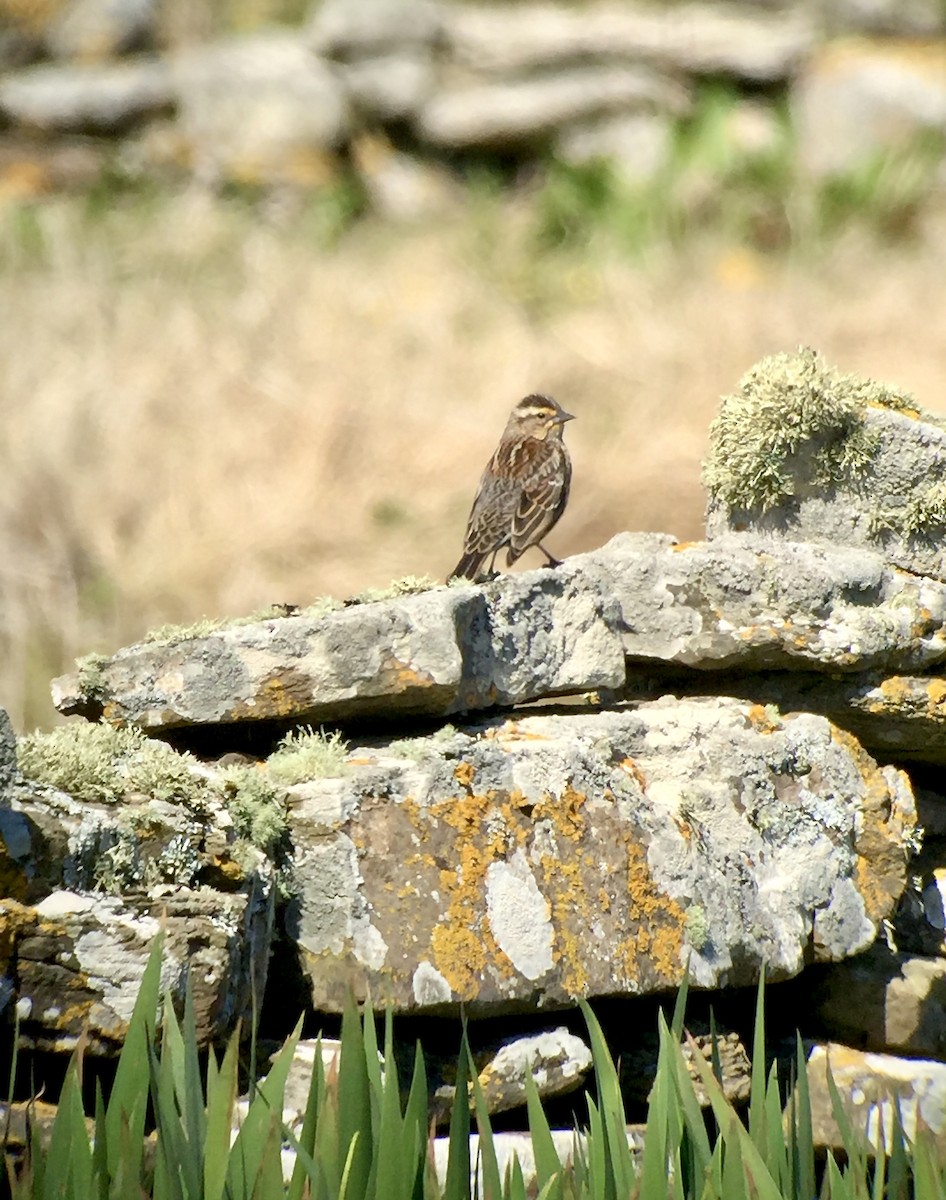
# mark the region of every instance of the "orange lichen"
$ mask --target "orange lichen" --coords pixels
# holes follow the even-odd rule
[[[754,704],[749,707],[746,714],[748,723],[760,733],[769,734],[779,731],[782,727],[781,722],[772,718],[771,709],[760,704]]]
[[[587,818],[583,810],[588,798],[577,791],[569,784],[565,788],[560,798],[547,795],[536,803],[533,816],[537,820],[550,820],[556,832],[570,841],[577,842],[585,835],[587,828]]]
[[[686,921],[685,911],[677,902],[658,889],[648,866],[644,846],[632,841],[626,847],[630,917],[636,920],[636,927],[619,945],[619,953],[628,981],[639,979],[642,972],[642,960],[646,960],[665,984],[671,985],[679,982],[682,977],[681,952]]]
[[[471,789],[474,781],[476,772],[474,767],[468,762],[460,762],[454,769],[454,776],[463,788]]]
[[[893,811],[893,799],[887,778],[853,734],[832,727],[832,738],[847,750],[863,781],[865,790],[861,805],[861,824],[854,847],[858,856],[855,866],[854,883],[864,902],[866,913],[875,924],[889,916],[902,893],[906,877],[907,850],[906,841],[910,830],[904,827],[903,813]],[[907,777],[901,772],[901,782],[909,788]]]
[[[630,757],[624,757],[617,766],[635,780],[638,784],[642,791],[646,792],[647,788],[647,781],[643,772],[635,760]]]

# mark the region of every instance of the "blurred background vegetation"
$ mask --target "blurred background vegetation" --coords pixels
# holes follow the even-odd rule
[[[742,135],[746,96],[728,82],[702,81],[662,170],[638,184],[602,160],[575,166],[547,153],[527,163],[470,155],[450,164],[450,181],[433,213],[397,222],[375,209],[357,160],[370,140],[316,186],[299,190],[181,180],[170,186],[137,173],[117,151],[84,186],[31,194],[18,173],[0,173],[0,467],[0,700],[20,730],[54,722],[47,681],[89,650],[110,652],[156,626],[357,592],[407,574],[442,577],[457,559],[475,485],[513,403],[528,391],[548,391],[579,418],[567,429],[575,468],[572,502],[549,546],[560,556],[591,550],[624,529],[663,530],[689,540],[702,536],[700,461],[718,401],[762,355],[808,343],[840,367],[902,385],[929,409],[946,412],[946,189],[942,139],[928,135],[829,181],[812,181],[800,171],[786,106],[767,96],[775,120],[758,142]],[[299,23],[311,12],[304,0],[167,0],[163,19],[167,44],[186,44],[273,22]]]

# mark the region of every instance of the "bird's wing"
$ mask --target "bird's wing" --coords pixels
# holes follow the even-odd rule
[[[527,482],[521,490],[512,520],[509,556],[510,563],[520,556],[525,550],[539,542],[557,521],[567,501],[570,478],[570,463],[566,453],[546,453],[537,456],[532,468],[527,474]]]
[[[500,548],[508,542],[513,517],[521,488],[512,480],[496,473],[492,463],[484,472],[475,497],[469,519],[464,544],[464,553],[487,555]]]

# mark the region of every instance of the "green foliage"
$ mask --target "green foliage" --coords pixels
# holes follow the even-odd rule
[[[344,773],[348,747],[340,732],[315,731],[307,727],[292,731],[283,738],[276,750],[269,758],[266,765],[267,773],[277,783],[287,786],[313,779],[339,776]]]
[[[343,1016],[340,1057],[326,1071],[318,1045],[301,1129],[292,1130],[282,1122],[284,1090],[300,1032],[297,1027],[248,1101],[238,1101],[238,1034],[231,1039],[221,1059],[211,1049],[202,1068],[189,989],[180,1019],[166,997],[158,1040],[157,1021],[161,943],[152,951],[108,1101],[96,1094],[93,1138],[82,1105],[81,1056],[77,1054],[68,1070],[48,1144],[36,1139],[11,1186],[13,1200],[142,1200],[277,1200],[469,1200],[473,1194],[486,1200],[620,1200],[668,1196],[678,1200],[826,1200],[933,1200],[944,1195],[946,1168],[933,1136],[922,1128],[910,1144],[896,1116],[889,1142],[880,1152],[868,1145],[829,1077],[835,1118],[845,1147],[840,1164],[830,1152],[822,1171],[815,1156],[803,1046],[797,1041],[794,1085],[784,1112],[776,1067],[765,1073],[764,990],[759,987],[751,1101],[747,1126],[724,1096],[716,1063],[692,1056],[710,1103],[711,1125],[700,1107],[681,1045],[685,989],[681,990],[671,1025],[659,1017],[660,1056],[641,1155],[629,1150],[617,1072],[593,1011],[582,1001],[594,1057],[597,1087],[585,1132],[576,1138],[574,1159],[562,1162],[531,1077],[527,1077],[527,1111],[535,1158],[536,1179],[528,1188],[517,1161],[501,1172],[488,1114],[464,1031],[458,1064],[457,1093],[470,1095],[480,1141],[475,1163],[470,1157],[471,1105],[456,1103],[452,1113],[445,1180],[441,1187],[432,1168],[426,1107],[427,1084],[419,1045],[406,1099],[395,1066],[392,1016],[386,1013],[382,1061],[370,1003],[360,1019],[351,1000]],[[150,1108],[154,1124],[153,1176],[143,1153],[145,1122]],[[287,1142],[296,1154],[291,1174],[284,1180],[283,1149]]]
[[[206,789],[206,783],[195,771],[196,762],[190,755],[176,751],[163,742],[147,738],[138,728],[115,728],[109,725],[82,722],[63,725],[48,732],[35,732],[18,739],[17,754],[20,771],[28,778],[66,791],[79,800],[102,803],[116,803],[129,794],[139,793],[164,801],[191,801]]]
[[[226,807],[234,823],[234,830],[238,838],[261,850],[269,856],[274,857],[287,829],[287,812],[284,790],[273,785],[263,767],[249,764],[237,764],[225,768],[219,775]]]

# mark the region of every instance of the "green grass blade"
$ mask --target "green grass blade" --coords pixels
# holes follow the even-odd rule
[[[343,1014],[339,1063],[338,1102],[339,1154],[347,1173],[352,1196],[362,1197],[366,1194],[373,1156],[372,1101],[366,1055],[366,1038],[375,1041],[373,1027],[369,1036],[359,1017],[353,996],[349,994]],[[375,1043],[375,1063],[377,1063],[377,1048]],[[354,1143],[354,1153],[349,1154]]]
[[[796,1032],[796,1081],[793,1097],[793,1118],[792,1137],[795,1195],[799,1197],[813,1197],[816,1193],[816,1170],[812,1130],[812,1120],[806,1058],[800,1035]]]
[[[741,1158],[752,1194],[758,1200],[783,1200],[781,1189],[769,1170],[765,1158],[729,1103],[709,1067],[700,1055],[694,1055],[693,1059],[713,1108],[720,1131],[720,1135],[726,1143],[725,1152],[735,1154]]]
[[[472,1083],[473,1095],[477,1127],[483,1200],[502,1200],[502,1185],[490,1121],[486,1103],[471,1055],[468,1066]]]
[[[561,1176],[562,1166],[538,1092],[532,1073],[528,1071],[525,1077],[525,1082],[528,1122],[533,1149],[536,1168],[536,1181],[539,1188],[544,1188],[546,1183]]]
[[[412,1158],[416,1150],[416,1130],[407,1130],[401,1113],[399,1083],[394,1054],[392,1013],[389,1008],[385,1013],[384,1054],[385,1066],[383,1080],[379,1069],[376,1080],[372,1076],[371,1064],[372,1058],[371,1044],[366,1037],[366,1055],[371,1086],[380,1090],[379,1114],[375,1140],[375,1153],[368,1195],[383,1197],[387,1200],[407,1200],[412,1192],[416,1168]],[[366,1033],[369,1025],[369,1014],[365,1015]],[[378,1062],[376,1047],[373,1054],[374,1064]]]
[[[95,1095],[95,1130],[92,1150],[93,1158],[93,1177],[95,1181],[95,1193],[99,1200],[108,1200],[109,1185],[107,1154],[107,1137],[105,1125],[105,1116],[106,1112],[104,1098],[100,1082],[96,1080]]]
[[[607,1167],[608,1147],[602,1117],[593,1100],[589,1097],[587,1102],[589,1119],[584,1159],[587,1176],[587,1200],[608,1200],[609,1195],[613,1196],[613,1177],[610,1177]],[[658,1195],[644,1190],[646,1182],[641,1185],[641,1196]],[[609,1194],[609,1177],[612,1190]],[[664,1182],[666,1174],[664,1169]]]
[[[301,1031],[301,1020],[275,1057],[270,1070],[263,1082],[257,1086],[245,1118],[231,1150],[228,1167],[226,1189],[231,1200],[252,1196],[258,1180],[265,1178],[272,1172],[272,1159],[274,1148],[278,1160],[281,1141],[283,1101],[286,1081]]]
[[[765,984],[765,969],[763,965],[759,980],[756,1002],[750,1085],[749,1132],[756,1149],[764,1158],[766,1154],[767,1128],[765,1108],[766,1094],[766,1060],[764,1006]]]
[[[230,1037],[222,1062],[218,1068],[213,1050],[209,1052],[206,1091],[206,1128],[203,1169],[203,1200],[222,1200],[226,1181],[230,1148],[230,1138],[238,1087],[239,1029]]]
[[[150,1073],[150,1051],[155,1035],[157,1007],[160,987],[160,973],[164,934],[158,934],[150,954],[141,981],[110,1094],[105,1119],[109,1177],[140,1178],[141,1162]],[[132,1160],[125,1159],[122,1148],[122,1126],[126,1121],[130,1136],[128,1151]]]
[[[682,1041],[689,984],[689,962],[677,993],[670,1027],[676,1041]]]
[[[307,1160],[313,1158],[319,1118],[325,1099],[325,1074],[322,1053],[322,1042],[320,1036],[316,1042],[313,1065],[302,1128],[298,1141],[297,1156],[287,1195],[289,1200],[302,1200],[306,1179],[310,1181],[310,1188],[315,1188],[314,1173],[306,1165]]]
[[[44,1200],[59,1200],[67,1197],[71,1200],[92,1200],[92,1151],[83,1109],[75,1057],[69,1065],[61,1092],[49,1144],[43,1190]]]
[[[457,1066],[456,1089],[450,1124],[448,1150],[448,1161],[443,1200],[466,1200],[469,1195],[471,1170],[470,1151],[470,1113],[468,1099],[468,1066],[470,1059],[465,1023]]]
[[[599,1023],[587,1001],[579,999],[579,1004],[589,1032],[600,1108],[607,1142],[609,1171],[613,1176],[613,1184],[617,1195],[623,1197],[629,1195],[635,1183],[635,1169],[626,1134],[626,1119],[617,1072]]]

